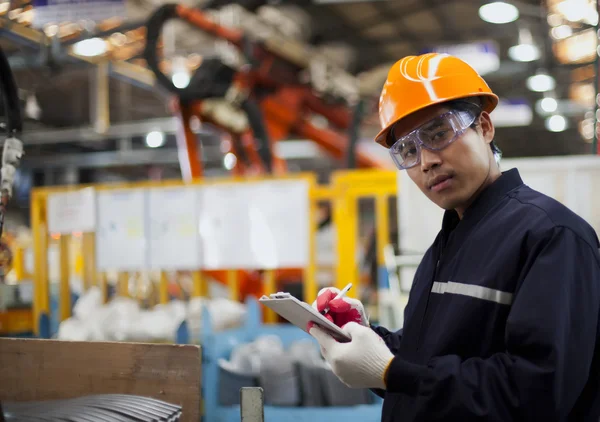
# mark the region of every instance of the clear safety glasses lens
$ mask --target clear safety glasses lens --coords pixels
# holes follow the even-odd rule
[[[438,151],[448,146],[460,136],[474,121],[478,114],[468,111],[450,111],[435,118],[406,135],[399,137],[395,136],[395,131],[396,127],[391,127],[390,136],[396,140],[390,149],[390,154],[394,162],[399,169],[407,169],[415,166],[420,163],[421,148],[425,148],[433,151]]]

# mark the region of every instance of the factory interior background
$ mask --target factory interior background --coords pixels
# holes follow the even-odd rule
[[[347,296],[362,299],[373,322],[400,330],[415,269],[440,228],[442,213],[393,164],[388,151],[373,141],[380,129],[377,102],[391,64],[405,56],[437,51],[455,55],[477,69],[501,100],[492,115],[504,170],[518,166],[525,183],[561,201],[600,231],[600,163],[598,143],[598,2],[590,0],[324,0],[268,1],[183,0],[177,3],[147,0],[17,0],[0,2],[0,44],[14,75],[22,118],[23,155],[15,174],[12,196],[6,207],[0,254],[0,337],[49,339],[53,349],[37,349],[22,370],[35,372],[39,365],[54,365],[53,376],[65,379],[63,386],[52,386],[52,400],[107,391],[116,378],[99,374],[111,366],[121,375],[132,358],[151,364],[172,387],[164,389],[149,373],[140,393],[183,407],[183,421],[240,421],[240,387],[261,386],[269,420],[379,420],[382,402],[368,391],[348,389],[331,373],[312,338],[257,302],[262,295],[283,291],[311,304],[322,287],[354,284]],[[167,358],[160,347],[173,344],[192,346],[181,359]],[[186,365],[179,376],[168,371],[173,360]],[[105,360],[102,366],[86,364],[82,354]],[[14,386],[0,381],[0,403]],[[0,108],[3,121],[11,114],[5,102]],[[24,394],[17,399],[42,399]]]

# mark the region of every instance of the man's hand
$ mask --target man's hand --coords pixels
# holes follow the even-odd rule
[[[329,287],[320,290],[316,299],[311,306],[321,312],[325,309],[330,308],[325,317],[341,328],[349,322],[354,322],[368,327],[369,323],[362,302],[356,299],[343,297],[338,299],[333,300],[340,291],[340,289]]]
[[[352,340],[346,343],[340,343],[327,333],[316,325],[312,325],[309,330],[310,334],[319,342],[323,356],[331,366],[334,373],[343,383],[352,388],[373,388],[386,389],[386,383],[385,379],[388,366],[394,357],[380,336],[375,333],[372,329],[351,321],[342,328]]]

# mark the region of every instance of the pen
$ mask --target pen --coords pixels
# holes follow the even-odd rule
[[[343,297],[349,291],[352,286],[352,283],[350,283],[344,287],[336,296],[333,300],[335,300]],[[322,312],[321,310],[321,314],[324,315],[329,311],[329,308],[325,308]]]

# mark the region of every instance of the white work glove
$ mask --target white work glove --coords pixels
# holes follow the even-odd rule
[[[354,322],[368,327],[369,323],[362,302],[356,299],[344,297],[333,300],[341,290],[331,287],[321,289],[312,305],[317,311],[321,312],[329,307],[329,311],[326,313],[325,317],[338,326],[341,327],[350,322]]]
[[[346,385],[352,388],[371,388],[386,389],[386,383],[385,379],[387,370],[394,356],[381,337],[370,328],[351,321],[341,329],[351,338],[351,342],[340,343],[325,331],[314,324],[309,331],[312,336],[316,338],[320,345],[323,356],[330,365],[334,374]]]

